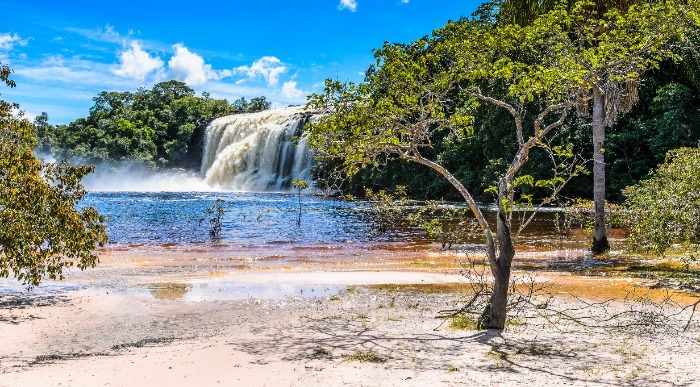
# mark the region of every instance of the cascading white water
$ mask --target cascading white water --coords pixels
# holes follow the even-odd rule
[[[207,129],[205,147],[201,172],[208,185],[234,191],[260,192],[267,191],[289,191],[292,180],[299,179],[311,181],[311,169],[313,158],[306,141],[302,136],[295,145],[292,141],[294,136],[300,136],[303,126],[310,116],[302,107],[290,107],[254,113],[227,116],[214,120]]]

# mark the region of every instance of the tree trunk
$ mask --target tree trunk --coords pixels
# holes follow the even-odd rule
[[[593,104],[592,126],[593,144],[593,162],[594,160],[593,171],[594,221],[594,231],[593,242],[591,247],[594,254],[600,254],[610,249],[606,235],[605,214],[605,161],[604,154],[605,132],[605,94],[600,90],[595,93]]]
[[[299,190],[298,195],[298,199],[299,209],[297,223],[297,227],[300,227],[301,223],[302,207],[301,194],[301,190]]]
[[[507,316],[507,309],[508,295],[511,267],[515,252],[515,248],[512,239],[510,227],[505,209],[503,207],[503,198],[508,198],[512,201],[511,196],[507,194],[510,190],[507,183],[502,181],[499,190],[499,201],[497,221],[497,227],[498,247],[499,255],[495,265],[491,265],[492,273],[494,277],[494,283],[491,296],[489,302],[486,307],[479,320],[479,328],[496,329],[504,329]]]

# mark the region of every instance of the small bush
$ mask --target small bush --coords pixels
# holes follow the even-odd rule
[[[668,152],[665,162],[646,179],[631,187],[626,188],[623,192],[627,198],[623,204],[627,223],[630,230],[629,244],[633,249],[663,253],[675,245],[697,251],[700,241],[700,148],[680,148]]]
[[[376,192],[368,188],[365,191],[365,195],[370,204],[371,212],[369,219],[373,224],[374,231],[381,233],[389,231],[391,227],[401,224],[405,215],[403,208],[409,201],[406,188],[405,186],[396,186],[393,193],[387,192],[383,190]]]
[[[354,354],[346,356],[343,359],[344,362],[358,361],[360,362],[383,363],[387,362],[388,360],[387,358],[377,355],[372,352],[359,352]]]
[[[449,327],[455,330],[478,330],[478,323],[477,319],[470,315],[466,314],[459,314],[453,317],[452,316]]]
[[[332,357],[331,352],[324,348],[320,347],[316,348],[315,348],[312,354],[313,359],[314,358],[327,357]]]

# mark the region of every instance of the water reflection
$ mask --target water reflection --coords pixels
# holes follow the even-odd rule
[[[149,288],[151,293],[154,298],[160,299],[171,300],[175,300],[183,298],[192,288],[192,284],[172,283],[158,283],[154,284],[149,284],[145,287]]]

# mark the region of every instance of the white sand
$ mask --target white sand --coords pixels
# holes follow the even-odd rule
[[[129,265],[106,266],[100,271],[73,279],[63,287],[50,286],[32,295],[0,294],[0,386],[166,386],[220,385],[239,386],[315,386],[348,385],[358,386],[495,385],[502,386],[583,385],[700,385],[700,370],[697,360],[700,350],[700,332],[695,324],[689,333],[678,335],[648,334],[637,329],[625,332],[583,328],[562,322],[556,329],[535,318],[501,332],[453,331],[434,318],[440,310],[454,307],[461,295],[396,292],[349,287],[357,285],[389,283],[441,283],[464,282],[464,278],[451,272],[355,271],[350,272],[267,270],[229,271],[215,276],[157,270],[130,271]],[[620,285],[612,279],[578,278],[578,288],[601,288],[603,284]],[[359,354],[374,354],[383,362],[363,362],[354,360]]]

